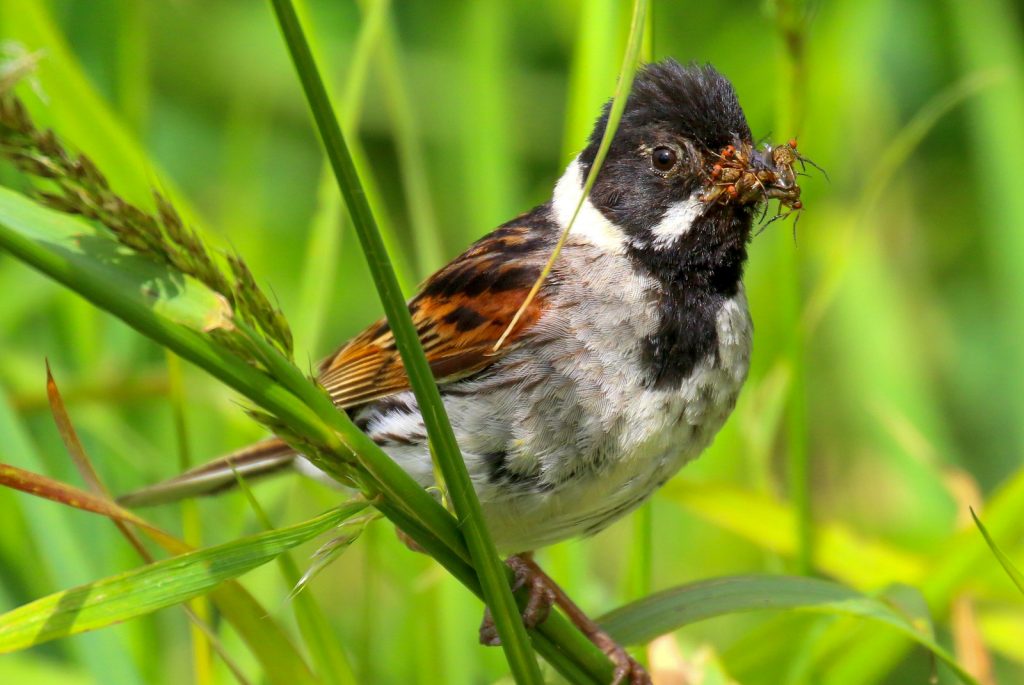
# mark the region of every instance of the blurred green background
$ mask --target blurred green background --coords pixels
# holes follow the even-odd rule
[[[973,505],[1010,557],[1024,562],[1024,196],[1018,180],[1024,152],[1024,10],[1003,0],[762,2],[729,3],[654,2],[650,42],[654,57],[711,62],[733,80],[756,136],[799,137],[800,150],[829,172],[804,179],[805,210],[796,230],[778,221],[753,241],[747,283],[756,328],[754,368],[734,416],[709,452],[658,493],[650,508],[590,540],[568,542],[541,553],[541,562],[595,615],[660,588],[715,575],[812,571],[870,592],[901,582],[922,589],[941,637],[985,683],[1024,683],[1024,601],[989,553],[967,514]],[[380,315],[379,303],[339,204],[290,63],[267,4],[250,0],[1,0],[0,37],[9,56],[40,51],[32,113],[94,159],[122,193],[144,203],[152,186],[168,190],[214,243],[240,252],[292,321],[300,363],[310,365]],[[357,3],[307,0],[303,12],[348,132],[360,142],[360,161],[408,289],[493,226],[544,200],[614,87],[629,22],[630,3],[604,0]],[[179,470],[165,354],[142,336],[0,253],[0,460],[77,482],[45,406],[44,359],[48,358],[86,445],[110,486],[122,492]],[[366,683],[490,683],[506,671],[501,653],[475,645],[481,605],[427,558],[408,552],[379,521],[312,586]],[[702,682],[757,684],[926,683],[933,665],[926,653],[877,626],[811,614],[733,616],[692,626],[674,635],[684,654],[715,654]],[[109,522],[0,490],[0,610],[138,564]],[[126,625],[0,658],[0,683],[195,683],[190,633],[181,612],[167,610]],[[199,461],[261,437],[233,395],[194,369],[185,368],[188,449]],[[278,524],[325,509],[338,495],[298,477],[259,485],[255,492]],[[200,502],[203,542],[225,541],[260,528],[241,496],[230,496]],[[274,615],[291,622],[285,585],[272,564],[243,579]],[[255,663],[228,626],[221,626],[223,641],[258,683]],[[170,506],[152,516],[180,531],[180,511]],[[0,182],[24,189],[26,183],[4,165]],[[219,663],[212,682],[231,682]]]

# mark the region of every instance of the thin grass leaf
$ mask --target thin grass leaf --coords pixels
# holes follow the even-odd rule
[[[74,465],[92,493],[101,498],[111,500],[110,493],[102,483],[82,445],[68,414],[48,361],[46,361],[46,387],[52,415],[57,426],[59,434]],[[113,518],[112,520],[120,532],[145,562],[150,563],[153,559],[134,532],[121,519]]]
[[[423,416],[433,450],[444,477],[487,603],[491,610],[509,665],[518,683],[542,683],[539,669],[507,579],[507,573],[496,552],[483,519],[482,512],[432,374],[348,149],[292,4],[289,0],[272,0],[274,9],[343,195],[346,201],[409,378]]]
[[[387,15],[380,47],[378,52],[389,112],[394,124],[403,191],[409,211],[414,242],[416,263],[420,277],[426,277],[443,263],[444,249],[429,181],[430,176],[417,115],[404,76],[407,71],[404,67],[393,21]],[[388,13],[389,1],[377,0],[374,7],[383,6],[383,12]]]
[[[46,360],[46,390],[51,412],[62,440],[75,466],[91,490],[98,495],[108,495],[100,481],[96,472],[87,456],[68,414],[59,389],[53,376],[49,360]]]
[[[303,268],[301,307],[298,320],[304,329],[304,337],[310,350],[319,349],[319,344],[330,303],[335,296],[334,287],[340,250],[347,223],[329,162],[325,160],[321,170],[316,193],[317,209],[310,224],[309,237]],[[378,46],[389,6],[389,0],[378,0],[364,14],[344,81],[344,89],[339,108],[342,129],[352,135],[357,131],[362,112],[365,90],[373,62],[372,57]],[[308,15],[303,2],[296,6],[301,18]],[[311,36],[315,55],[315,42]]]
[[[110,493],[99,477],[86,452],[70,419],[59,389],[52,375],[48,360],[46,364],[47,378],[46,386],[52,414],[63,442],[76,468],[93,494],[112,504]],[[221,644],[212,628],[187,605],[183,605],[182,609],[193,625],[193,629],[203,637],[204,643],[217,652],[237,681],[243,685],[248,683],[243,673]],[[111,519],[122,535],[129,543],[145,563],[153,563],[154,559],[134,531],[127,525],[126,521],[116,517]],[[159,530],[150,526],[150,535],[160,535],[165,545],[174,545],[177,541]]]
[[[180,603],[211,590],[224,581],[232,579],[273,559],[285,551],[329,530],[365,507],[366,502],[356,502],[327,512],[311,520],[272,532],[248,536],[232,542],[192,552],[48,596],[0,615],[0,653],[8,653],[59,638],[104,627]]]
[[[1024,595],[1024,574],[1018,569],[1004,552],[999,547],[989,533],[972,507],[970,511],[973,520],[983,536],[989,548],[1018,590]]]
[[[510,322],[494,346],[494,352],[500,348],[508,336],[515,328],[523,314],[535,298],[554,265],[571,231],[573,225],[594,184],[611,144],[625,108],[639,60],[640,51],[643,44],[648,0],[634,0],[629,37],[605,129],[593,163],[588,173],[584,186],[570,220],[561,234],[548,260],[536,281]]]
[[[20,553],[30,560],[31,583],[25,587],[27,597],[41,596],[56,587],[67,587],[78,584],[102,572],[91,541],[84,540],[69,524],[67,512],[38,498],[4,497],[4,531],[16,530],[24,538],[8,540],[7,551],[0,562],[4,567]],[[129,649],[130,641],[123,631],[108,631],[89,635],[62,645],[64,651],[90,674],[94,682],[109,677],[125,683],[146,683],[132,662],[123,659],[125,650]],[[17,455],[17,463],[33,470],[49,469],[49,461],[36,447],[25,425],[13,411],[4,393],[0,390],[0,433],[3,437],[3,456]],[[6,607],[16,606],[17,602],[10,602]],[[17,525],[18,519],[22,519],[23,525]],[[8,589],[6,580],[2,584]]]
[[[308,592],[296,597],[298,584],[302,582],[298,568],[290,552],[286,552],[276,559],[286,583],[293,588],[287,597],[292,600],[295,616],[304,641],[313,659],[318,676],[327,685],[354,685],[357,681],[348,657],[336,639],[335,632],[318,604]],[[248,503],[265,530],[271,531],[276,529],[241,473],[235,471],[235,478]],[[349,521],[341,526],[357,525],[355,521]]]
[[[342,527],[343,532],[326,542],[314,553],[312,562],[305,572],[293,584],[293,588],[289,595],[292,599],[301,593],[315,577],[332,563],[354,543],[361,535],[367,524],[372,521],[372,517],[365,517],[357,521],[351,521]]]
[[[621,642],[631,644],[642,643],[692,623],[727,614],[767,610],[790,610],[809,611],[858,617],[885,624],[931,651],[951,669],[964,684],[978,685],[977,681],[958,664],[955,658],[936,642],[928,630],[924,630],[885,602],[832,582],[812,578],[777,576],[739,576],[718,578],[677,587],[660,592],[611,612],[599,620],[602,626]]]
[[[11,488],[78,509],[98,514],[114,520],[139,526],[152,536],[162,546],[169,548],[176,553],[183,553],[187,548],[170,536],[135,514],[119,506],[107,498],[87,492],[65,483],[4,463],[0,463],[0,486]]]

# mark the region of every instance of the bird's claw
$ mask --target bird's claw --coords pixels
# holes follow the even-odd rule
[[[548,584],[546,576],[536,573],[533,566],[526,563],[517,555],[506,560],[506,564],[512,569],[514,576],[512,588],[514,592],[526,587],[528,591],[528,598],[521,614],[524,625],[528,628],[534,628],[540,625],[547,619],[556,600],[556,593]],[[480,643],[487,646],[497,646],[501,644],[490,609],[486,608],[479,632]]]
[[[649,675],[642,665],[629,655],[627,651],[607,634],[602,632],[590,636],[591,640],[608,656],[615,666],[611,685],[652,685],[652,681]]]

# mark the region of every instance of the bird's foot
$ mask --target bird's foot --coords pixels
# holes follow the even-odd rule
[[[615,666],[613,674],[612,685],[652,685],[652,681],[649,675],[641,664],[629,655],[627,651],[605,632],[599,628],[594,632],[589,632],[583,629],[588,638],[608,656]]]
[[[524,625],[528,628],[533,628],[543,623],[547,618],[556,599],[556,594],[549,585],[546,574],[535,572],[539,569],[526,554],[509,557],[505,562],[514,572],[513,592],[525,587],[528,591],[528,600],[521,614]],[[480,643],[489,646],[497,646],[501,644],[490,610],[486,608],[479,632]]]
[[[608,656],[615,666],[611,685],[651,685],[652,681],[644,668],[620,645],[596,623],[585,614],[568,596],[534,561],[530,552],[509,557],[505,563],[513,570],[515,578],[513,590],[528,587],[529,597],[522,614],[524,623],[528,628],[536,627],[545,621],[553,605],[559,606],[576,626],[599,648]],[[498,646],[500,642],[490,611],[486,610],[480,630],[480,642],[485,645]]]

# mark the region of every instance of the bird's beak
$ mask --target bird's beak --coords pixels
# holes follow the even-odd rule
[[[784,205],[796,208],[795,204],[799,202],[801,190],[797,182],[794,166],[799,159],[796,149],[796,140],[784,145],[766,148],[761,152],[761,156],[765,163],[766,171],[764,181],[766,185],[766,198],[771,199],[777,199]]]

